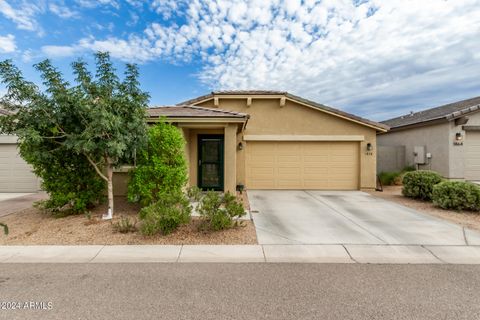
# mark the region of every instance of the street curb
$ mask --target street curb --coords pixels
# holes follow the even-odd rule
[[[98,245],[76,246],[0,246],[0,263],[170,263],[337,263],[360,264],[480,264],[480,246],[443,246],[421,245],[358,245],[340,244],[318,245],[295,245]]]

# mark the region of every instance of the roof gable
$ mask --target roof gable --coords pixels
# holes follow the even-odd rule
[[[230,96],[246,98],[250,97],[255,98],[255,96],[270,97],[275,98],[282,96],[299,104],[303,105],[340,117],[375,129],[379,131],[386,131],[390,128],[387,125],[366,119],[319,103],[294,95],[284,91],[260,90],[234,90],[230,91],[214,91],[209,94],[185,101],[178,105],[189,104],[196,104],[210,100],[218,96]]]

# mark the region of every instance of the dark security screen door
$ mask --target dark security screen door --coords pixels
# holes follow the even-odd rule
[[[223,190],[223,175],[224,165],[223,161],[224,157],[223,153],[224,147],[224,137],[221,135],[199,135],[198,140],[198,145],[199,149],[198,152],[199,158],[198,167],[198,183],[200,188],[206,190]]]

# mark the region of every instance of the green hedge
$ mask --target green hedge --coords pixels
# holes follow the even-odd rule
[[[403,176],[406,172],[415,171],[415,168],[412,166],[406,166],[400,171],[394,171],[390,172],[388,171],[380,172],[378,176],[383,186],[396,185],[400,185],[402,184]]]
[[[379,178],[382,184],[382,185],[386,186],[395,184],[395,182],[401,174],[400,172],[382,172],[379,174]]]
[[[433,187],[438,183],[442,182],[442,177],[437,173],[433,171],[423,170],[414,171],[405,173],[403,180],[403,187],[402,192],[404,196],[418,199],[427,200],[431,200],[432,196]]]
[[[438,206],[444,209],[465,210],[469,210],[478,211],[480,208],[480,188],[476,185],[472,183],[460,181],[444,181],[434,186],[432,196],[433,203]]]

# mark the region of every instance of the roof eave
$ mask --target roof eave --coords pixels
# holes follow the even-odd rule
[[[159,122],[161,118],[165,118],[168,122],[174,122],[183,123],[187,122],[206,123],[243,123],[247,121],[249,117],[192,117],[188,117],[166,116],[151,117],[151,116],[147,118],[147,122],[152,123]]]

